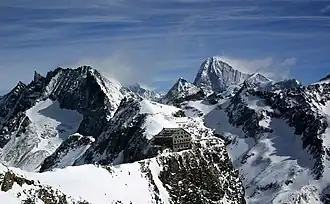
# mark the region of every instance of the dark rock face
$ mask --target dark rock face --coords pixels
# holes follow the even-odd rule
[[[144,131],[141,127],[146,116],[145,114],[140,114],[140,99],[130,98],[123,99],[114,116],[110,121],[109,128],[97,138],[96,142],[92,146],[76,164],[93,163],[108,164],[113,162],[119,155],[121,153],[121,163],[133,162],[154,156],[157,154],[151,147],[145,154],[144,152],[150,145],[151,141],[147,140],[143,135]]]
[[[261,121],[265,116],[273,114],[264,110],[257,112],[256,110],[249,108],[247,103],[242,99],[242,96],[247,96],[254,95],[254,91],[253,89],[249,89],[248,90],[246,86],[243,86],[235,95],[232,99],[231,98],[230,104],[226,109],[226,110],[228,117],[230,123],[235,126],[242,126],[243,131],[245,132],[247,137],[255,137],[261,133],[266,132],[271,132],[272,130],[261,126],[259,125],[259,121]]]
[[[30,125],[32,121],[26,116],[26,111],[32,107],[38,102],[45,100],[50,100],[58,102],[61,108],[65,109],[74,110],[84,116],[81,122],[79,118],[79,126],[77,130],[73,130],[83,135],[97,137],[108,128],[109,122],[124,95],[128,95],[132,94],[119,84],[110,81],[102,77],[100,73],[88,66],[84,66],[76,69],[66,69],[58,68],[50,72],[44,77],[35,72],[34,80],[27,85],[20,82],[14,89],[0,100],[0,148],[5,148],[8,150],[1,155],[1,159],[7,164],[17,167],[24,168],[31,171],[46,157],[54,151],[57,147],[50,145],[51,149],[43,149],[32,154],[31,151],[33,147],[38,148],[38,142],[44,139],[50,139],[57,136],[57,132],[61,140],[65,140],[70,134],[62,133],[63,129],[52,129],[54,134],[38,134],[34,124]],[[10,145],[14,145],[16,149],[12,149]],[[6,146],[11,139],[13,142]],[[16,140],[21,142],[16,144]]]
[[[24,131],[24,127],[26,127],[30,122],[28,118],[26,117],[24,112],[35,104],[35,101],[40,95],[39,91],[42,89],[43,83],[38,81],[39,82],[30,82],[32,84],[26,85],[20,81],[15,88],[10,92],[3,97],[0,101],[0,148],[4,147],[10,139],[10,135],[15,132],[17,136],[20,131]]]
[[[227,154],[222,154],[224,150],[219,147],[212,147],[214,148],[206,149],[202,148],[188,151],[181,154],[176,154],[166,157],[160,157],[159,162],[163,167],[163,171],[160,172],[159,178],[162,182],[169,193],[172,201],[171,203],[218,203],[225,199],[234,203],[245,203],[244,197],[244,193],[242,185],[238,178],[238,171],[233,169],[231,162]]]
[[[217,104],[221,99],[225,98],[219,93],[212,93],[212,94],[208,96],[203,100],[208,104],[214,105]]]
[[[324,204],[330,204],[330,185],[328,184],[322,191],[320,196],[321,200]]]
[[[173,105],[177,106],[181,106],[179,104],[186,101],[192,101],[201,100],[205,97],[205,93],[201,90],[199,91],[195,94],[185,96],[185,97],[172,99],[172,101]]]
[[[48,73],[45,78],[36,73],[34,79],[30,84],[26,85],[21,82],[9,93],[2,98],[0,102],[0,147],[2,147],[9,141],[9,134],[15,132],[19,127],[23,132],[25,127],[29,124],[29,119],[25,117],[25,111],[33,106],[37,100],[43,100],[47,98],[58,101],[60,104],[61,108],[76,110],[84,116],[82,123],[80,125],[78,132],[84,135],[98,136],[104,129],[107,125],[111,116],[116,109],[120,101],[123,94],[128,92],[124,89],[119,87],[117,93],[113,93],[118,101],[110,101],[106,94],[102,89],[101,84],[105,86],[106,80],[98,72],[87,66],[76,69],[64,69],[60,68]]]
[[[76,110],[84,116],[83,120],[80,125],[78,132],[83,135],[90,135],[96,137],[102,133],[107,125],[110,118],[117,107],[117,105],[112,103],[109,100],[101,86],[107,86],[106,81],[97,71],[88,66],[84,66],[75,70],[69,69],[63,69],[59,68],[52,72],[49,72],[45,80],[47,84],[52,83],[48,93],[50,99],[59,101],[61,108]],[[124,93],[125,89],[121,89],[117,91]],[[121,93],[112,93],[116,95]],[[118,101],[119,102],[121,98],[119,96]]]
[[[289,79],[287,80],[281,81],[276,83],[272,85],[272,90],[282,90],[287,89],[302,88],[302,86],[300,82],[295,79]]]

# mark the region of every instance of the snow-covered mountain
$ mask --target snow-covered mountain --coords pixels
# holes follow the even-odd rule
[[[128,89],[134,93],[142,97],[142,98],[154,101],[159,101],[159,100],[162,96],[162,95],[154,91],[150,90],[149,89],[142,86],[138,83],[136,83],[136,84],[128,86]]]
[[[72,134],[77,133],[87,136],[97,137],[105,130],[110,119],[116,110],[122,98],[129,93],[118,82],[110,81],[101,76],[97,71],[87,66],[76,69],[65,69],[59,68],[50,72],[44,77],[36,73],[33,81],[27,85],[21,82],[9,93],[2,98],[0,102],[0,149],[1,147],[0,159],[1,163],[10,166],[19,167],[26,170],[32,171],[38,168],[45,158],[54,152],[61,144],[65,140]]]
[[[119,83],[105,79],[95,70],[89,67],[81,67],[77,69],[65,69],[59,68],[43,77],[36,73],[34,81],[27,85],[20,83],[2,99],[0,105],[2,117],[1,124],[3,146],[1,148],[1,163],[11,167],[3,167],[0,173],[0,185],[5,184],[4,190],[0,190],[0,200],[11,199],[7,202],[23,203],[27,200],[31,203],[46,202],[44,196],[40,194],[46,187],[48,196],[60,203],[158,203],[245,203],[243,187],[238,177],[238,172],[234,169],[226,151],[223,139],[216,137],[215,133],[204,125],[203,120],[191,110],[185,110],[169,105],[165,105],[145,99],[122,87]],[[193,149],[174,153],[163,147],[153,144],[153,138],[163,127],[182,127],[191,133],[195,144]],[[180,91],[193,89],[202,90],[193,85],[180,84]],[[9,170],[11,173],[9,179],[5,176]],[[105,183],[104,188],[100,189],[100,182]],[[99,167],[87,164],[101,164]],[[12,167],[19,167],[25,171],[19,170]],[[37,171],[44,173],[30,172]]]
[[[216,57],[210,57],[204,61],[201,66],[196,77],[195,76],[194,84],[204,89],[207,93],[214,92],[220,92],[225,91],[228,87],[232,85],[236,85],[240,84],[250,76],[250,74],[243,73],[239,71],[234,69],[229,65],[225,62],[220,60]]]
[[[241,85],[237,85],[233,95],[226,97],[222,94],[213,94],[198,103],[186,102],[181,105],[203,113],[206,126],[213,128],[227,139],[229,144],[227,149],[235,167],[239,169],[241,178],[245,187],[245,195],[248,203],[328,203],[330,194],[328,177],[329,171],[329,150],[328,139],[330,138],[329,129],[330,86],[327,82],[326,78],[313,85],[304,87],[296,80],[292,79],[279,82],[273,82],[263,77],[258,76],[258,80],[250,80],[253,75],[244,80]]]
[[[184,109],[193,111],[197,115],[204,120],[206,126],[216,130],[228,143],[227,150],[234,165],[240,172],[240,177],[245,187],[245,196],[248,203],[260,204],[269,203],[329,203],[330,197],[328,174],[329,174],[329,153],[328,140],[330,136],[329,131],[329,123],[330,88],[327,76],[313,85],[305,87],[297,80],[291,79],[275,82],[257,73],[235,78],[235,72],[214,58],[209,58],[203,64],[195,79],[195,84],[212,94],[199,101],[184,100],[179,106]],[[230,77],[231,83],[221,83]],[[224,66],[229,72],[222,72]],[[216,81],[217,77],[221,79]]]
[[[81,67],[77,69],[58,69],[48,73],[45,78],[36,73],[33,81],[27,85],[20,82],[14,89],[0,100],[0,149],[1,163],[11,167],[0,166],[0,200],[8,199],[8,203],[23,203],[28,200],[32,203],[45,202],[46,195],[52,197],[58,203],[160,203],[216,203],[283,204],[330,203],[330,139],[330,84],[327,77],[312,85],[304,86],[298,81],[293,79],[274,81],[258,73],[246,74],[236,70],[226,63],[210,56],[202,65],[193,83],[180,78],[163,98],[155,101],[149,100],[151,95],[144,96],[140,89],[125,88],[114,80],[108,81],[95,70],[89,67]],[[194,148],[175,153],[164,147],[153,144],[153,137],[164,128],[180,127],[192,134]],[[12,168],[19,167],[29,171]]]
[[[272,92],[257,91],[244,87],[231,99],[221,101],[216,108],[205,117],[207,126],[215,128],[221,133],[227,136],[232,141],[228,149],[235,167],[240,169],[241,178],[245,186],[246,198],[249,203],[320,203],[329,195],[326,189],[328,185],[328,174],[329,170],[328,159],[328,140],[330,136],[328,130],[329,118],[330,86],[323,86],[318,85],[306,87],[288,89]]]
[[[198,87],[184,79],[180,77],[164,97],[163,100],[164,103],[172,104],[176,104],[180,103],[184,101],[195,100],[200,100],[204,98],[205,94],[202,88]]]

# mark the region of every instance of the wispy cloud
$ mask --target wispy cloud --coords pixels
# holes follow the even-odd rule
[[[307,81],[317,78],[328,70],[330,48],[328,44],[330,31],[328,15],[320,15],[320,7],[326,14],[328,7],[325,2],[269,1],[257,4],[245,1],[191,0],[163,0],[159,1],[139,0],[134,1],[124,0],[59,0],[55,1],[33,0],[1,0],[0,5],[0,69],[1,73],[0,80],[2,86],[10,86],[20,80],[29,80],[29,73],[35,69],[44,73],[57,65],[69,66],[73,67],[84,64],[89,64],[98,69],[109,77],[116,78],[126,84],[140,82],[166,89],[180,76],[190,79],[194,78],[200,64],[205,58],[222,53],[226,56],[235,56],[234,61],[248,70],[263,72],[270,76],[279,68],[283,76],[292,75]],[[319,70],[310,74],[304,74],[310,65]],[[10,70],[21,70],[18,74]],[[243,59],[258,59],[256,60],[241,60]]]
[[[330,11],[330,5],[328,5],[326,6],[319,11],[322,13],[329,13]]]
[[[265,76],[275,80],[279,80],[287,78],[289,78],[291,73],[290,73],[292,68],[296,65],[297,59],[294,57],[287,58],[282,60],[276,60],[271,57],[267,57],[263,59],[251,59],[253,60],[241,59],[232,57],[224,56],[216,56],[221,60],[226,62],[230,65],[235,69],[239,70],[246,73],[259,73],[265,75]]]

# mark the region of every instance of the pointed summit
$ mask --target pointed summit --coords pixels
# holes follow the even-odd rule
[[[216,57],[210,57],[205,60],[202,64],[194,81],[194,85],[201,87],[207,92],[221,92],[230,86],[239,84],[251,76],[250,74],[243,73],[237,70],[233,69],[230,65],[223,61],[222,61]]]
[[[181,77],[177,80],[177,81],[172,87],[167,94],[168,95],[169,93],[178,92],[178,93],[180,92],[189,91],[187,90],[193,91],[197,91],[198,88],[193,84],[189,82]]]
[[[170,102],[179,103],[180,103],[186,100],[198,100],[202,99],[205,95],[205,94],[202,89],[189,82],[181,77],[177,80],[177,81],[165,96],[165,99]]]
[[[157,101],[161,96],[160,94],[154,91],[150,90],[147,88],[138,83],[136,83],[134,84],[127,87],[127,88],[134,93],[142,97],[143,98],[150,100]]]
[[[34,82],[37,82],[41,80],[42,79],[44,79],[44,77],[36,71],[34,73]]]
[[[18,97],[26,90],[27,86],[26,84],[25,84],[21,81],[20,80],[17,84],[10,92],[3,96],[3,97],[8,99],[9,98],[15,96],[13,97]]]
[[[250,87],[255,86],[260,86],[265,85],[273,81],[264,76],[258,73],[254,73],[256,74],[253,74],[244,81],[244,84]]]
[[[175,89],[179,91],[182,91],[188,88],[194,87],[195,86],[186,80],[182,78],[184,77],[180,77],[177,81],[172,88],[173,89]]]

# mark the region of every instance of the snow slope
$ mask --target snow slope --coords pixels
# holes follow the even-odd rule
[[[25,132],[18,132],[12,135],[11,139],[1,151],[1,162],[9,166],[13,166],[21,168],[25,170],[32,171],[37,170],[38,167],[45,158],[54,152],[65,139],[70,135],[76,132],[82,120],[82,115],[75,111],[63,109],[59,108],[59,103],[47,99],[44,101],[40,101],[34,106],[26,111],[26,117],[28,117],[31,122],[26,128]],[[17,138],[17,134],[22,135]]]
[[[201,149],[189,150],[176,153],[165,153],[154,158],[144,160],[137,162],[112,166],[113,165],[102,166],[88,165],[74,166],[42,173],[28,172],[15,168],[9,168],[10,171],[19,178],[23,178],[39,185],[15,185],[20,179],[15,179],[13,188],[8,188],[3,194],[0,190],[0,201],[6,200],[11,203],[20,203],[24,197],[16,197],[19,193],[25,196],[24,189],[33,189],[38,192],[38,187],[42,188],[47,185],[57,193],[53,196],[64,194],[69,201],[66,203],[73,203],[73,201],[86,201],[83,203],[100,204],[112,203],[133,204],[142,204],[198,203],[204,204],[215,203],[227,204],[232,203],[242,203],[243,195],[243,191],[241,184],[237,178],[237,174],[232,168],[224,151],[223,143],[217,138],[213,138],[210,143],[206,141]],[[3,175],[9,170],[0,164],[0,189],[1,189]],[[202,181],[205,185],[199,186]]]
[[[213,128],[219,133],[227,138],[231,141],[227,148],[228,153],[233,163],[234,167],[240,170],[240,177],[245,187],[245,193],[246,199],[249,204],[263,204],[270,203],[274,204],[281,203],[321,203],[321,191],[327,184],[327,178],[320,181],[314,179],[311,171],[314,163],[313,157],[302,148],[302,142],[299,136],[294,134],[294,129],[287,124],[281,119],[272,118],[267,116],[258,124],[273,131],[261,134],[259,139],[247,137],[245,132],[239,127],[235,127],[229,123],[229,119],[227,113],[227,108],[230,103],[230,99],[225,99],[220,101],[217,105],[211,105],[207,108],[208,105],[189,102],[190,105],[204,113],[204,119],[206,126]],[[242,98],[247,107],[259,113],[270,112],[274,112],[270,107],[264,104],[263,100],[255,96],[253,97],[242,94]],[[329,104],[323,107],[324,113],[329,113]],[[233,117],[235,117],[240,113],[233,111]],[[329,129],[326,134],[329,134]],[[326,138],[330,135],[325,135]]]
[[[61,143],[61,144],[52,155],[46,158],[43,162],[39,170],[41,172],[49,171],[50,170],[56,168],[63,168],[65,167],[74,165],[74,162],[82,156],[90,147],[95,140],[93,137],[89,136],[84,136],[77,133],[74,134],[69,136],[69,138]]]
[[[83,200],[77,200],[65,194],[58,189],[50,186],[46,184],[42,184],[37,180],[32,180],[32,178],[28,178],[22,174],[27,174],[19,169],[12,168],[8,168],[0,164],[0,202],[6,204],[16,204],[29,203],[42,204],[51,202],[52,203],[80,204],[87,204],[87,202]],[[56,179],[55,177],[52,178]]]
[[[40,173],[26,172],[19,169],[9,168],[14,173],[30,180],[38,181],[41,185],[50,186],[54,189],[58,189],[66,195],[71,197],[74,200],[84,200],[89,203],[96,204],[116,203],[119,202],[124,204],[137,203],[143,203],[148,204],[157,203],[153,197],[156,192],[150,187],[148,178],[142,170],[140,164],[138,162],[131,164],[126,164],[118,166],[110,166],[105,168],[92,165],[84,165],[76,167],[68,167],[64,169],[56,169],[50,172]],[[0,201],[9,200],[6,204],[17,203],[21,203],[19,199],[16,198],[16,194],[26,188],[26,186],[21,187],[16,184],[13,189],[5,193],[0,191]],[[169,202],[169,196],[164,188],[158,188],[164,192],[159,192],[159,197],[164,204]],[[156,181],[159,173],[159,165],[152,160],[152,173]],[[1,165],[0,174],[5,171],[5,167]],[[158,181],[155,185],[161,185]]]
[[[135,163],[133,164],[129,164],[111,167],[107,170],[107,169],[90,165],[86,165],[75,167],[68,167],[64,169],[57,169],[52,172],[47,172],[39,174],[27,174],[28,177],[38,180],[42,183],[50,185],[62,190],[66,194],[71,196],[76,199],[83,199],[96,204],[114,203],[116,201],[121,201],[122,203],[129,204],[130,202],[137,203],[154,203],[152,200],[152,192],[149,191],[148,185],[148,181],[144,174],[141,172],[139,163]]]
[[[172,114],[179,110],[179,109],[172,106],[160,104],[155,102],[153,102],[146,100],[141,101],[141,107],[140,114],[147,114],[147,116],[143,125],[142,124],[142,129],[145,129],[145,133],[144,133],[147,139],[152,139],[154,135],[158,134],[162,129],[163,128],[173,128],[178,127],[178,126],[174,120],[174,118]]]

